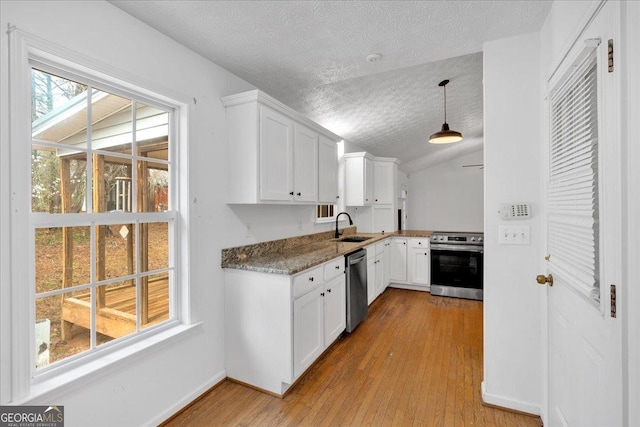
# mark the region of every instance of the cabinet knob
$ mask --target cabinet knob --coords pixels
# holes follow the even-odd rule
[[[419,245],[421,245],[421,242],[418,242]]]
[[[299,192],[298,191],[297,196],[301,196],[301,193]]]
[[[310,277],[309,280],[309,281],[313,282],[314,281],[314,277]]]
[[[378,199],[375,199],[376,202],[378,202]]]
[[[403,242],[403,245],[406,245],[406,242]]]
[[[294,194],[293,190],[292,192],[289,193],[292,197]]]
[[[341,266],[337,265],[336,264],[335,269],[339,269],[340,267]]]
[[[340,196],[338,195],[337,194],[336,199],[339,199]]]
[[[330,293],[331,291],[331,289],[327,289],[327,292]]]
[[[323,293],[322,291],[320,295],[324,297],[325,295],[324,291]]]

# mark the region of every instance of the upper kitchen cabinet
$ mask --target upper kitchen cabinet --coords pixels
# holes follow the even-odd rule
[[[345,167],[345,204],[348,206],[368,206],[373,204],[374,186],[374,173],[373,158],[370,154],[363,152],[357,153],[344,153]]]
[[[367,206],[376,204],[381,205],[393,205],[396,201],[396,196],[395,191],[397,180],[397,168],[398,160],[394,158],[390,158],[374,157],[367,153],[363,152],[357,153],[346,153],[344,156],[345,161],[346,191],[346,206]]]
[[[320,134],[318,146],[318,162],[319,166],[318,171],[318,200],[319,204],[328,204],[337,203],[338,195],[338,173],[337,150],[337,145],[335,141]]]
[[[221,98],[227,111],[228,137],[227,152],[228,164],[227,203],[248,204],[315,204],[319,202],[329,202],[327,194],[332,193],[330,202],[335,203],[337,192],[337,166],[336,143],[340,138],[271,97],[257,90]],[[327,154],[332,143],[333,157]]]

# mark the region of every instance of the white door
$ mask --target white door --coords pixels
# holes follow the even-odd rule
[[[261,105],[260,110],[260,199],[266,201],[289,201],[293,200],[292,143],[292,122],[289,118]]]
[[[375,261],[375,293],[376,297],[380,295],[384,290],[384,266],[385,260],[383,254],[378,254]]]
[[[612,301],[612,285],[620,285],[620,196],[620,133],[616,122],[619,70],[609,72],[607,64],[608,39],[617,41],[615,19],[619,6],[618,2],[607,2],[582,34],[567,58],[549,82],[548,104],[549,134],[547,185],[547,280],[553,279],[552,286],[547,286],[548,306],[548,426],[622,426],[621,320],[615,317]]]
[[[364,161],[365,176],[364,199],[364,205],[369,205],[373,203],[374,186],[375,184],[374,179],[374,175],[373,162],[369,159],[365,158]]]
[[[383,256],[384,260],[383,277],[383,289],[386,289],[390,282],[391,250],[391,243],[392,239],[386,239],[384,242]]]
[[[293,200],[300,202],[317,202],[318,180],[318,159],[317,155],[318,151],[318,134],[303,126],[296,124],[294,136],[294,158],[293,162],[294,174],[294,193]]]

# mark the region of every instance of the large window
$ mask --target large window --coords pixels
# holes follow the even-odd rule
[[[93,83],[91,79],[34,62],[31,68],[31,209],[30,222],[33,272],[32,276],[35,338],[34,370],[39,371],[99,351],[115,341],[134,336],[175,319],[175,235],[177,215],[176,186],[176,164],[173,160],[174,111],[172,107],[117,87]]]

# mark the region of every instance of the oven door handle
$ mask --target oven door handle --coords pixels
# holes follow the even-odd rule
[[[429,248],[433,251],[453,251],[464,252],[483,253],[483,247],[472,246],[456,245],[442,245],[438,244],[436,245],[432,244]]]

